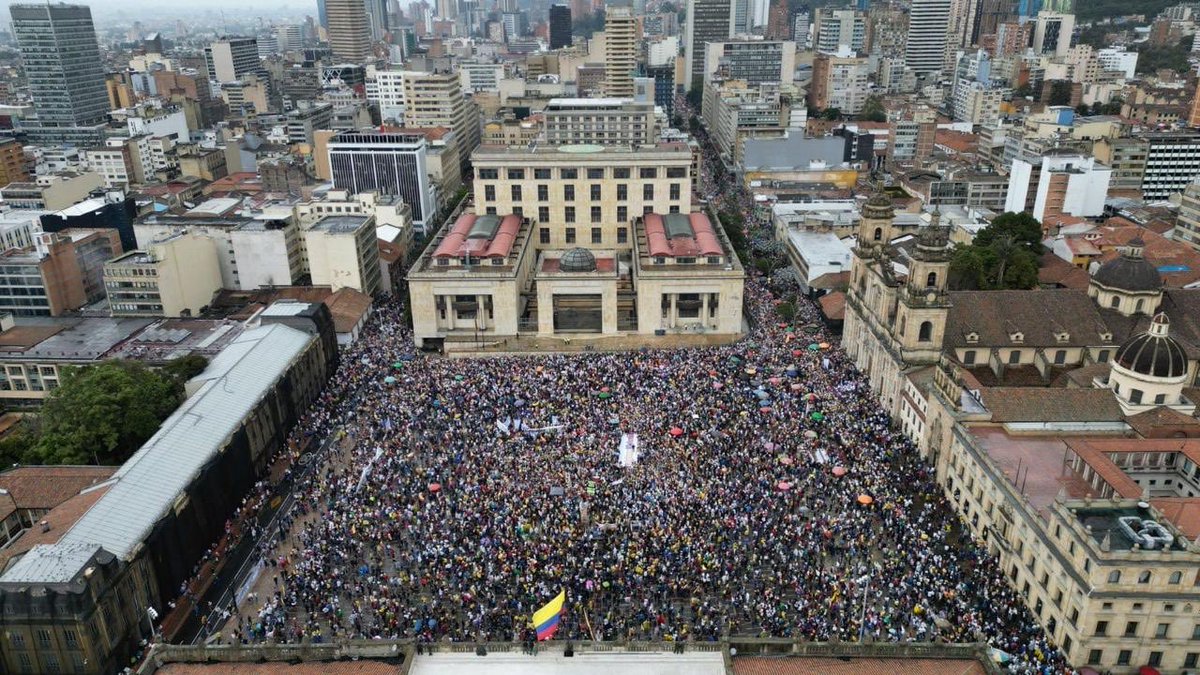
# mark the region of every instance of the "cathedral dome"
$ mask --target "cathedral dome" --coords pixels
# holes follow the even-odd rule
[[[1165,314],[1160,313],[1153,318],[1148,331],[1135,336],[1124,343],[1117,352],[1115,360],[1118,365],[1137,374],[1151,377],[1172,379],[1184,376],[1188,368],[1188,360],[1181,345],[1173,338],[1169,336],[1169,320]]]
[[[1105,263],[1098,268],[1092,278],[1097,283],[1106,287],[1121,290],[1135,292],[1156,290],[1162,286],[1162,280],[1157,268],[1143,257],[1144,242],[1138,237],[1129,242],[1128,248],[1116,258]]]

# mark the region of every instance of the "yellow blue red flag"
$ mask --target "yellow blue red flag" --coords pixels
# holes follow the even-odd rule
[[[541,608],[534,612],[532,620],[539,641],[551,639],[558,627],[565,600],[565,590],[561,590],[557,596]]]

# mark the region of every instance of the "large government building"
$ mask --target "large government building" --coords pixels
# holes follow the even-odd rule
[[[1087,290],[951,291],[947,288],[951,243],[936,218],[906,242],[895,239],[891,202],[877,193],[866,202],[853,254],[844,332],[844,345],[898,424],[936,468],[937,478],[973,535],[998,557],[1003,571],[1074,667],[1126,673],[1145,665],[1162,672],[1193,672],[1200,664],[1200,422],[1196,417],[1200,360],[1200,289],[1165,289],[1158,270],[1144,258],[1141,239],[1133,239],[1120,256],[1097,269]]]
[[[714,214],[692,207],[693,151],[687,144],[662,143],[639,146],[574,145],[533,147],[483,146],[474,153],[474,207],[440,230],[409,273],[415,340],[423,348],[474,349],[507,344],[516,346],[515,338],[549,338],[566,342],[636,335],[643,341],[687,335],[728,341],[743,333],[742,306],[744,270]]]

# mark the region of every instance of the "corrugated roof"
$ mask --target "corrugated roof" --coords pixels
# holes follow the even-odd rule
[[[60,550],[100,547],[125,560],[199,472],[221,448],[280,375],[313,338],[301,331],[278,323],[246,331],[214,358],[193,383],[204,383],[162,425],[158,431],[115,473],[113,486],[55,545],[35,547],[0,580],[54,583],[68,582],[78,569],[71,570],[67,564],[46,565],[44,560],[62,557]]]

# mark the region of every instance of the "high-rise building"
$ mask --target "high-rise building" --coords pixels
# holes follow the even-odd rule
[[[327,5],[326,7],[327,0],[317,0],[318,12],[318,22],[320,26],[327,29],[328,28]]]
[[[941,71],[944,65],[951,0],[913,0],[910,11],[909,25],[905,51],[905,60],[908,67],[916,74],[922,75]]]
[[[328,148],[331,176],[335,188],[353,193],[376,191],[383,195],[400,197],[411,207],[414,226],[424,233],[435,217],[436,197],[428,172],[426,138],[419,134],[368,132],[344,132],[329,139]]]
[[[1065,56],[1070,49],[1072,32],[1074,28],[1075,18],[1073,14],[1064,14],[1048,11],[1042,11],[1038,13],[1034,30],[1033,47],[1035,53],[1057,56]]]
[[[752,19],[752,0],[732,0],[734,16],[733,34],[737,35],[742,34],[749,34],[752,29],[751,19]]]
[[[787,40],[792,39],[792,27],[789,23],[789,3],[785,0],[771,0],[769,7],[769,12],[764,36],[769,40]]]
[[[605,77],[601,88],[607,97],[632,98],[634,93],[633,77],[637,68],[640,40],[638,18],[630,5],[610,5],[605,8]]]
[[[803,51],[808,49],[810,45],[810,39],[811,21],[809,12],[805,11],[800,11],[795,14],[792,29],[792,39],[796,42],[798,50]]]
[[[478,108],[463,96],[460,73],[454,72],[436,72],[404,71],[402,78],[404,113],[403,117],[405,126],[411,128],[445,127],[453,129],[459,145],[459,156],[464,169],[469,162],[471,152],[479,145],[481,135]],[[415,206],[413,219],[417,221]]]
[[[997,35],[1000,24],[1017,21],[1017,0],[978,0],[978,5],[972,30],[971,45],[979,45],[982,36]]]
[[[105,83],[104,64],[101,60],[90,8],[82,5],[52,4],[15,4],[10,6],[13,30],[21,52],[25,75],[28,81],[38,119],[35,125],[28,125],[31,137],[38,139],[65,141],[75,140],[73,136],[95,137],[94,127],[105,122],[110,108]]]
[[[700,89],[703,85],[704,76],[703,72],[707,43],[725,41],[732,36],[734,28],[734,3],[729,0],[689,0],[687,7],[686,30],[685,81],[691,89]]]
[[[208,79],[220,82],[230,82],[240,80],[246,75],[259,70],[261,66],[256,37],[227,37],[212,43],[204,49],[204,54]]]
[[[390,29],[390,25],[387,7],[387,0],[364,0],[370,33],[372,40],[377,42],[384,41]]]
[[[370,25],[364,0],[325,0],[327,16],[327,29],[331,51],[337,60],[349,63],[364,63],[372,58],[372,49]]]
[[[572,20],[570,6],[561,4],[550,5],[549,12],[549,45],[552,50],[572,45]]]
[[[714,78],[745,81],[749,85],[768,83],[792,84],[794,79],[796,43],[790,41],[756,40],[742,40],[708,43],[705,64],[705,84]]]
[[[854,9],[843,9],[821,8],[816,12],[815,26],[814,51],[831,54],[839,52],[843,46],[856,53],[863,50],[866,37],[866,18],[864,14]]]

